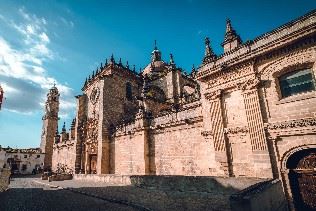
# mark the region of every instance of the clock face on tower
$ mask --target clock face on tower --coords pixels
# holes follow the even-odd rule
[[[90,95],[90,100],[92,104],[95,104],[98,100],[100,93],[100,91],[98,87],[94,87]]]

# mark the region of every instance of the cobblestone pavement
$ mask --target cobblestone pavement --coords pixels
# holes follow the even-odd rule
[[[24,177],[20,178],[13,178],[9,187],[10,188],[7,192],[0,193],[0,210],[3,211],[52,211],[56,210],[60,211],[69,210],[79,211],[83,210],[87,211],[102,210],[139,210],[139,209],[124,204],[116,203],[111,202],[67,190],[41,184],[37,182],[35,178],[29,178]]]

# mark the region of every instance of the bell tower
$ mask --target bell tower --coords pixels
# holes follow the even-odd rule
[[[59,101],[59,97],[60,95],[57,88],[54,83],[54,85],[49,91],[45,105],[45,113],[42,118],[43,122],[43,125],[41,139],[41,147],[40,145],[41,151],[45,153],[44,165],[44,169],[50,169],[52,165],[52,160],[53,148],[54,138],[58,125],[58,121]]]

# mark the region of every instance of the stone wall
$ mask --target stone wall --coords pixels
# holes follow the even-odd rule
[[[113,147],[115,147],[114,151],[114,155],[115,159],[113,168],[115,169],[115,173],[125,175],[141,175],[146,174],[146,159],[145,146],[147,141],[147,137],[144,130],[139,131],[122,136],[115,137],[114,143]]]
[[[9,182],[9,178],[11,173],[10,169],[6,168],[0,168],[0,192],[4,191],[8,188]]]
[[[177,176],[140,176],[136,175],[130,176],[108,175],[75,175],[74,180],[84,181],[86,185],[83,188],[75,189],[85,193],[93,194],[98,196],[140,205],[151,210],[230,210],[229,201],[230,195],[240,191],[263,180],[252,178],[241,178],[209,177]],[[96,182],[103,187],[93,188],[94,184],[90,182]]]
[[[58,144],[54,144],[52,169],[54,171],[58,170],[58,167],[64,167],[68,169],[68,171],[74,172],[75,171],[76,151],[76,145],[74,140],[69,141],[68,139],[68,141],[59,143]]]
[[[139,174],[174,175],[221,175],[218,165],[215,160],[214,147],[210,139],[205,139],[203,135],[202,108],[198,100],[196,102],[184,105],[180,110],[167,113],[161,114],[153,118],[149,118],[142,116],[140,119],[138,116],[134,122],[118,126],[115,134],[112,140],[111,147],[111,151],[112,163],[111,167],[115,173],[124,175]]]
[[[288,209],[287,204],[283,190],[282,185],[280,180],[276,179],[268,181],[262,182],[253,185],[239,192],[233,194],[230,198],[230,206],[233,211],[263,211],[270,210],[287,211]]]
[[[206,142],[201,134],[202,130],[202,123],[200,122],[189,124],[183,124],[164,128],[154,132],[151,136],[151,154],[154,158],[155,173],[158,175],[212,175],[214,166],[212,166],[212,154],[209,154],[207,149],[211,147],[210,143]]]

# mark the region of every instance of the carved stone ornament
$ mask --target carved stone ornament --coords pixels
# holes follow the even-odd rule
[[[243,83],[241,83],[237,84],[238,89],[239,89],[243,91],[252,89],[258,86],[259,85],[261,81],[256,77],[254,78],[252,78]]]
[[[94,87],[90,95],[90,100],[92,104],[94,104],[98,101],[100,93],[100,91],[98,87]]]
[[[87,142],[97,142],[98,132],[98,120],[94,118],[89,118],[87,122]]]
[[[210,131],[202,131],[201,134],[203,136],[211,136],[212,134],[212,132]]]
[[[98,149],[97,143],[89,143],[91,144],[86,144],[86,150],[88,153],[89,154],[96,154],[97,153],[97,149]]]
[[[79,120],[78,129],[79,135],[81,140],[84,140],[86,136],[86,121],[82,120],[80,122]]]
[[[226,134],[234,134],[243,133],[247,133],[249,131],[248,127],[244,126],[245,127],[239,127],[229,128],[225,128],[224,131]]]
[[[205,98],[208,100],[214,100],[220,97],[222,93],[222,90],[218,89],[220,90],[217,90],[213,92],[207,93],[205,94]]]
[[[313,126],[316,126],[316,118],[305,118],[307,119],[303,119],[288,121],[276,123],[271,123],[266,125],[265,128],[267,130],[279,130],[284,129],[297,128]]]

